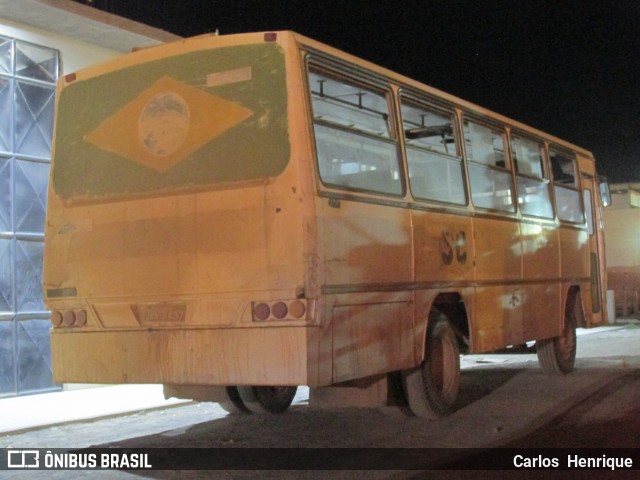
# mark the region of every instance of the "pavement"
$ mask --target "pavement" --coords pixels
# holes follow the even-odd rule
[[[6,398],[0,400],[0,434],[21,432],[56,425],[121,415],[141,411],[165,408],[183,405],[192,402],[188,400],[168,399],[164,398],[162,385],[114,385],[112,386],[95,386],[90,388],[67,390],[56,392]]]
[[[56,392],[0,399],[0,435],[10,433],[14,434],[67,423],[87,421],[143,411],[175,407],[193,403],[189,400],[168,399],[164,398],[162,385],[115,385],[111,386],[97,386],[90,388],[66,390]],[[586,329],[578,329],[578,336],[617,330],[631,324],[640,324],[639,320],[619,321],[617,325]],[[508,355],[487,356],[487,363],[508,362]],[[485,363],[477,358],[472,362],[462,362],[462,368],[470,368],[472,363]]]

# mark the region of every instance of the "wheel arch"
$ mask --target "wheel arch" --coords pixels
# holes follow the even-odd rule
[[[584,306],[580,285],[570,285],[565,296],[564,307],[564,317],[562,320],[564,329],[564,323],[569,319],[574,319],[576,327],[581,328],[586,327],[586,320],[584,312]]]
[[[455,331],[459,346],[461,352],[467,352],[471,344],[469,319],[466,306],[462,296],[459,292],[441,292],[432,297],[429,301],[425,301],[416,314],[416,358],[418,365],[425,357],[427,330],[440,313],[446,316]]]

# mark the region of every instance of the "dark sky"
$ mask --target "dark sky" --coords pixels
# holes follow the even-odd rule
[[[640,60],[640,3],[636,0],[512,0],[474,1],[439,0],[344,0],[340,1],[234,0],[159,0],[140,2],[125,0],[93,0],[92,6],[184,36],[190,36],[219,30],[221,34],[287,29],[293,30],[560,137],[593,151],[599,162],[598,170],[616,182],[640,181]]]

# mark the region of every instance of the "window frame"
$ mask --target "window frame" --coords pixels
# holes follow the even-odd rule
[[[364,69],[354,68],[351,64],[347,67],[341,67],[340,63],[333,61],[308,53],[305,58],[304,69],[305,94],[308,102],[309,120],[308,124],[315,158],[316,178],[320,185],[331,190],[359,193],[401,199],[406,197],[407,191],[406,174],[401,149],[398,131],[398,122],[396,113],[395,96],[390,82]],[[362,188],[331,182],[323,178],[316,131],[316,125],[364,138],[380,142],[393,147],[397,169],[399,192],[383,191],[371,188]],[[381,136],[362,130],[326,120],[315,118],[313,105],[314,95],[310,81],[311,72],[331,77],[348,85],[361,87],[374,93],[378,93],[385,98],[387,107],[388,137]]]
[[[512,162],[515,181],[514,185],[517,197],[518,209],[524,217],[553,221],[556,216],[556,207],[554,197],[553,181],[550,177],[550,169],[548,159],[546,144],[543,140],[519,130],[510,129],[508,137],[510,158]],[[519,179],[537,182],[540,185],[545,185],[550,209],[550,215],[546,216],[525,212],[520,201],[521,192]],[[539,148],[542,172],[541,176],[518,171],[518,163],[513,143],[517,139],[522,139],[537,144]]]
[[[517,198],[517,191],[515,187],[513,171],[513,166],[510,151],[508,129],[506,125],[493,120],[477,116],[470,112],[464,111],[461,117],[461,135],[463,150],[464,161],[466,165],[466,170],[468,178],[469,200],[475,209],[511,216],[516,215],[518,211]],[[511,208],[507,209],[493,208],[477,204],[474,200],[473,181],[472,167],[479,168],[501,173],[506,175],[508,179],[511,202]],[[465,133],[465,126],[466,122],[474,123],[482,127],[492,130],[493,133],[499,132],[502,137],[504,166],[494,165],[479,162],[469,158],[469,152],[467,144],[467,137]],[[498,198],[494,194],[494,198]]]
[[[562,223],[574,225],[585,225],[586,221],[586,214],[583,199],[579,165],[576,153],[570,150],[561,147],[555,144],[548,143],[547,148],[547,154],[551,180],[553,188],[554,205],[557,219]],[[558,188],[570,192],[575,192],[577,200],[577,205],[581,214],[581,220],[574,221],[561,216],[562,210],[558,203]],[[573,184],[569,185],[558,180],[554,172],[553,153],[571,161],[573,169]]]
[[[467,173],[464,155],[463,138],[460,131],[458,111],[452,106],[440,104],[429,99],[425,93],[418,93],[404,89],[398,89],[398,104],[400,116],[398,122],[402,139],[402,150],[406,164],[407,187],[414,201],[439,204],[457,207],[468,207],[470,200],[467,184]],[[411,180],[410,169],[409,148],[433,154],[444,161],[451,162],[459,162],[461,181],[460,187],[464,202],[451,202],[436,198],[428,198],[416,194]],[[455,155],[446,152],[432,151],[419,145],[409,145],[405,131],[403,109],[406,103],[410,108],[421,109],[445,117],[450,117],[453,137],[455,142]]]

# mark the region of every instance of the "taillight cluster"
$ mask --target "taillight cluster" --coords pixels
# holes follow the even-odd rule
[[[306,303],[302,300],[295,300],[291,301],[259,302],[253,302],[252,315],[254,321],[261,321],[294,320],[299,320],[304,318],[307,311]]]
[[[63,327],[81,327],[87,324],[87,312],[84,310],[66,310],[62,311],[51,311],[51,322],[54,328]]]

